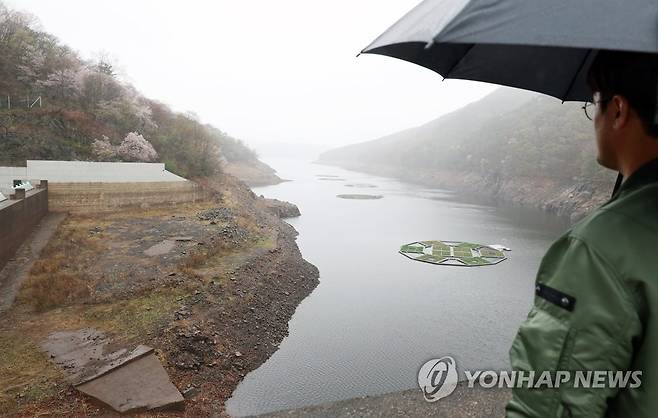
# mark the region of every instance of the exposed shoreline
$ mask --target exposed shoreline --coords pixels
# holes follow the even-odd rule
[[[511,397],[511,390],[498,388],[484,389],[480,387],[468,388],[464,382],[460,382],[454,393],[445,398],[433,403],[426,402],[419,388],[375,396],[361,397],[305,407],[297,409],[272,412],[257,416],[261,418],[326,418],[339,416],[344,417],[398,417],[402,418],[411,417],[470,418],[483,418],[502,417],[505,413],[505,406]]]
[[[243,162],[227,162],[223,164],[223,170],[229,174],[239,179],[249,186],[252,187],[259,187],[279,184],[290,180],[280,178],[276,173],[276,171],[265,163],[259,160]]]
[[[10,309],[0,315],[0,346],[10,361],[0,366],[0,375],[10,378],[6,386],[0,383],[0,415],[33,416],[45,413],[61,416],[119,416],[73,388],[62,370],[39,349],[39,344],[53,332],[91,328],[104,332],[116,347],[133,347],[142,343],[154,348],[171,380],[185,397],[184,410],[150,411],[143,416],[227,416],[224,404],[247,373],[257,368],[272,355],[288,332],[288,324],[297,307],[319,283],[319,270],[303,258],[296,243],[297,231],[281,219],[284,210],[273,211],[267,201],[258,197],[243,183],[229,175],[203,181],[217,193],[217,201],[173,208],[164,207],[107,214],[100,217],[71,215],[61,225],[39,259],[45,263],[60,260],[56,249],[68,242],[62,271],[87,280],[91,294],[64,301],[46,310],[35,309],[24,292]],[[153,246],[178,235],[187,237],[169,252],[148,253]],[[279,203],[289,212],[294,205]],[[75,244],[66,237],[75,236]]]
[[[581,219],[593,210],[599,207],[609,199],[614,185],[614,173],[610,172],[610,182],[591,182],[575,181],[570,184],[564,184],[548,178],[516,178],[509,180],[501,180],[474,173],[444,170],[425,170],[411,171],[405,168],[338,161],[318,160],[317,163],[375,175],[393,178],[414,184],[454,191],[462,194],[493,199],[496,203],[517,205],[534,208],[568,219],[573,223]]]

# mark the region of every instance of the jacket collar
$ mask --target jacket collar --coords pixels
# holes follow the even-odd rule
[[[622,184],[617,193],[613,196],[611,200],[614,200],[623,194],[627,193],[627,192],[645,185],[658,182],[658,158],[646,163],[638,169],[627,179]]]

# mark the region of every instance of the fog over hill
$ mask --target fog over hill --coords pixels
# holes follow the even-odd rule
[[[275,183],[280,181],[271,168],[257,160],[256,153],[239,139],[233,137],[215,126],[202,123],[194,113],[175,112],[167,105],[141,94],[138,88],[122,78],[109,60],[102,57],[92,61],[82,59],[78,53],[42,29],[35,17],[7,8],[0,0],[0,165],[13,165],[24,166],[26,159],[108,161],[134,161],[163,162],[169,171],[190,178],[213,176],[223,170],[233,173],[249,171],[250,176],[244,180],[256,178],[262,183]]]
[[[330,150],[320,155],[319,162],[398,178],[431,186],[486,195],[500,200],[532,205],[577,219],[610,196],[615,174],[598,166],[592,123],[585,116],[578,103],[565,103],[553,98],[516,89],[501,88],[482,99],[418,127],[405,130],[379,139]]]

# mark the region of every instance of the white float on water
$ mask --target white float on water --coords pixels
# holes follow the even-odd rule
[[[488,244],[490,245],[485,245],[487,246],[500,251],[511,251],[511,249],[503,245],[499,244]]]

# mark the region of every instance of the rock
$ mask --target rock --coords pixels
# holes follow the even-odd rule
[[[198,213],[196,217],[200,220],[211,221],[210,224],[216,225],[217,221],[228,222],[232,221],[234,219],[234,215],[231,209],[224,207],[219,208],[215,208],[206,210]]]
[[[243,354],[239,351],[237,351],[234,353],[235,357],[241,357],[242,355]]]
[[[285,201],[281,201],[276,199],[265,199],[264,198],[267,210],[280,218],[286,218],[297,217],[301,215],[299,208],[295,205],[291,203]]]
[[[198,395],[199,393],[199,388],[193,385],[188,385],[185,390],[183,390],[182,394],[185,399],[189,399],[194,397]]]

